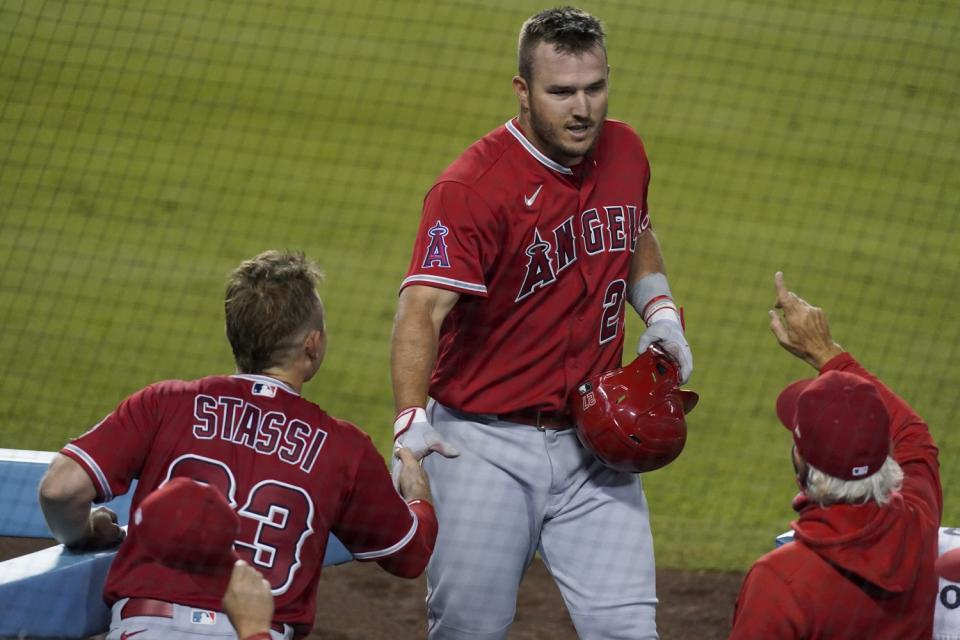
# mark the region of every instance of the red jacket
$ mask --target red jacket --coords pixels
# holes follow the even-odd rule
[[[942,505],[937,449],[923,420],[902,400],[866,370],[851,355],[844,353],[830,360],[821,371],[844,370],[870,380],[877,386],[891,416],[892,454],[904,471],[903,489],[884,507],[872,502],[863,505],[843,504],[820,507],[799,494],[793,504],[800,518],[791,524],[797,539],[760,558],[747,574],[735,607],[731,639],[835,639],[852,638],[929,640],[932,634],[934,607],[939,582],[934,570]]]

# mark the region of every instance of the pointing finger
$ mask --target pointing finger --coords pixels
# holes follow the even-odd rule
[[[794,298],[787,288],[785,283],[783,274],[780,270],[775,273],[775,286],[777,294],[776,308],[781,308],[786,304],[793,300]]]

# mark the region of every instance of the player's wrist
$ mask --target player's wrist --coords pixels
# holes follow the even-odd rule
[[[667,311],[672,310],[678,320],[679,318],[678,308],[674,301],[670,287],[665,274],[656,272],[645,275],[632,284],[628,292],[629,301],[642,319],[648,325],[666,315]]]

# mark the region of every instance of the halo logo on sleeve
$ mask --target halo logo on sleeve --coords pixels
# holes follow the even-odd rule
[[[449,233],[449,229],[438,220],[427,232],[430,237],[430,241],[428,245],[423,263],[421,268],[430,268],[437,266],[444,268],[450,268],[450,261],[448,255],[447,246],[444,237]]]

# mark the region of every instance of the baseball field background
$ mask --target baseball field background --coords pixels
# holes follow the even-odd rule
[[[222,332],[222,299],[226,275],[240,261],[270,247],[302,249],[324,267],[330,343],[327,361],[304,395],[365,429],[387,455],[393,416],[387,350],[398,285],[407,266],[424,191],[464,147],[517,113],[511,87],[518,25],[546,5],[526,1],[282,0],[3,1],[0,14],[0,447],[54,450],[95,423],[129,393],[156,380],[232,372],[232,358]],[[704,569],[742,569],[768,549],[793,516],[789,437],[776,421],[772,403],[784,384],[813,372],[778,348],[767,328],[775,270],[783,270],[792,289],[826,310],[837,339],[911,402],[928,421],[940,447],[946,524],[960,525],[960,392],[960,4],[948,1],[635,1],[583,3],[607,23],[611,82],[610,116],[633,124],[645,141],[654,171],[649,203],[675,295],[685,308],[696,368],[689,386],[701,393],[684,454],[671,466],[645,477],[660,566]],[[627,356],[642,328],[630,311]]]

